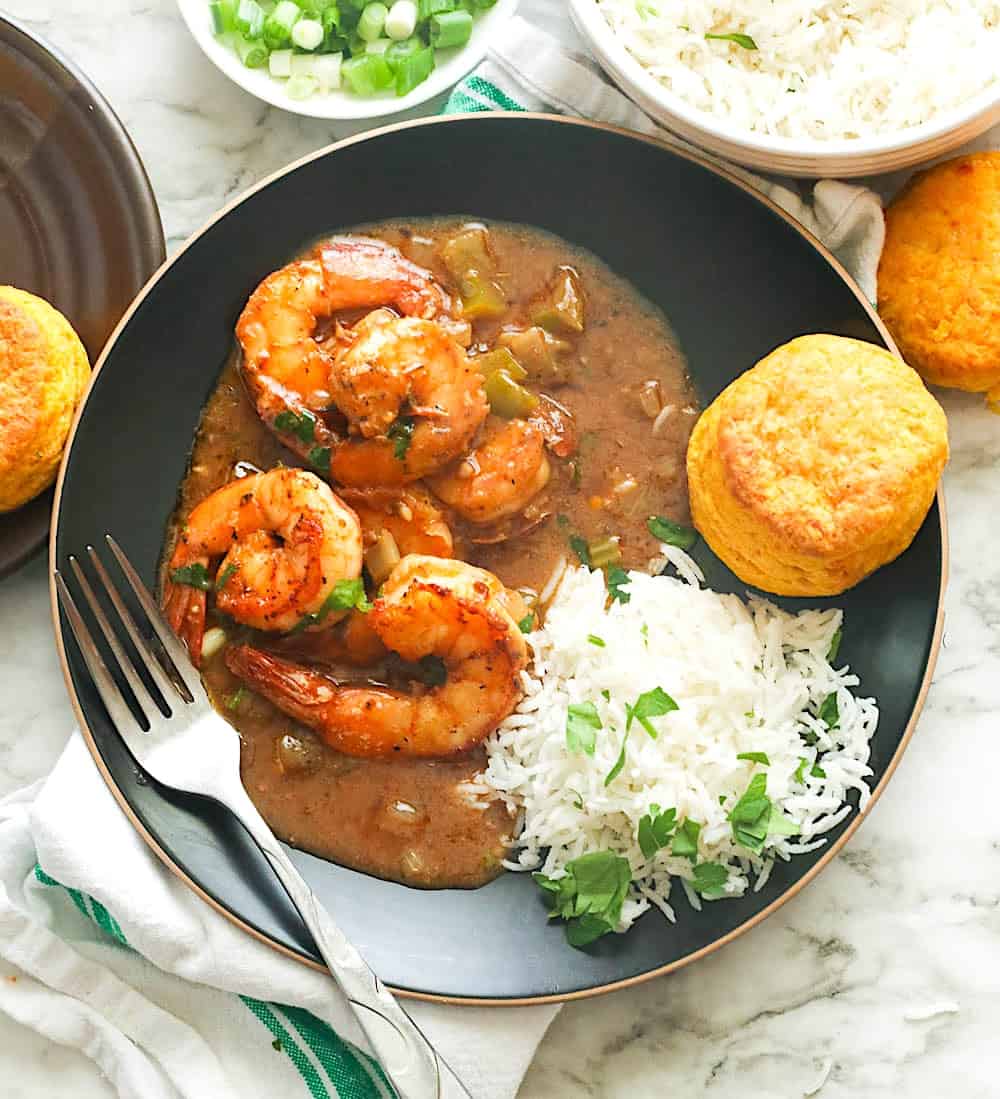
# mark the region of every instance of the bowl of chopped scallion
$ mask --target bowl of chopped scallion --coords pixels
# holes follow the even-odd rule
[[[518,0],[225,0],[178,0],[181,14],[204,53],[230,79],[260,99],[294,113],[332,119],[359,119],[390,114],[414,107],[455,84],[484,58],[491,34],[514,13]]]

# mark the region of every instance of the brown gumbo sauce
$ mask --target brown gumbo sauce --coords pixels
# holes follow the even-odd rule
[[[542,381],[529,374],[524,386],[554,401],[575,427],[575,452],[565,458],[549,454],[553,476],[522,514],[487,529],[454,519],[455,556],[494,572],[508,587],[540,591],[562,557],[575,562],[573,547],[617,538],[622,568],[644,568],[656,548],[645,522],[653,513],[688,522],[684,454],[697,409],[679,351],[663,316],[593,256],[537,229],[494,222],[486,227],[508,309],[501,318],[474,322],[470,354],[493,348],[502,329],[530,327],[529,315],[560,269],[571,266],[583,292],[585,319],[583,333],[562,334],[555,355],[559,368]],[[312,732],[239,683],[219,653],[204,661],[203,676],[216,707],[239,730],[242,740],[242,776],[248,792],[276,833],[290,844],[363,871],[422,887],[475,887],[497,876],[514,824],[499,801],[485,806],[462,788],[483,768],[485,753],[481,748],[449,760],[353,758],[333,751]],[[204,411],[172,526],[172,531],[204,497],[238,475],[240,462],[266,470],[278,463],[301,465],[262,423],[244,391],[235,357],[227,364]],[[431,270],[449,292],[457,289],[440,257],[440,247],[469,224],[451,219],[370,225],[356,231],[391,242],[413,261]],[[276,638],[242,629],[223,621],[229,640],[249,639],[262,648],[274,647]],[[357,668],[329,668],[337,679],[365,678]],[[370,674],[385,683],[387,672],[379,667]]]

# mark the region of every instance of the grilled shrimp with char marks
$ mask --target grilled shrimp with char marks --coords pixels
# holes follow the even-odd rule
[[[401,561],[383,587],[368,616],[368,623],[388,648],[410,663],[437,656],[444,664],[445,682],[412,694],[380,686],[341,683],[315,670],[248,646],[230,646],[225,655],[231,671],[282,710],[315,730],[330,746],[343,753],[363,757],[385,757],[394,753],[422,757],[444,757],[469,749],[484,739],[513,709],[520,695],[519,677],[528,660],[527,646],[516,620],[524,611],[519,595],[508,591],[493,574],[459,561],[412,554]]]
[[[359,578],[362,565],[362,537],[357,516],[320,478],[304,470],[280,467],[230,482],[206,497],[192,510],[181,531],[169,564],[163,592],[163,607],[170,626],[186,644],[194,664],[200,665],[208,592],[183,580],[195,575],[215,578],[215,605],[238,622],[257,629],[284,632],[298,626],[307,615],[319,616],[338,581]],[[333,624],[339,614],[323,614],[323,624]]]

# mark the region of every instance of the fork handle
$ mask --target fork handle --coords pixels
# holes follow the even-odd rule
[[[318,950],[334,978],[351,1005],[376,1057],[392,1083],[400,1099],[472,1099],[469,1092],[346,937],[301,876],[241,786],[238,791],[232,790],[225,803],[244,826],[271,866],[313,938]]]

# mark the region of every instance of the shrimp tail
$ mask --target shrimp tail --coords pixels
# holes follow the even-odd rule
[[[184,584],[180,584],[169,579],[164,584],[161,605],[167,621],[175,635],[180,639],[187,649],[193,665],[197,668],[201,667],[202,646],[205,630],[207,600],[205,591]]]

